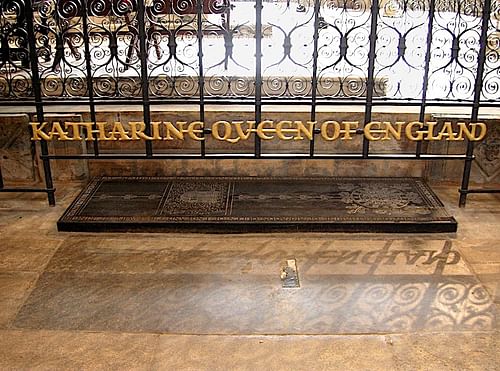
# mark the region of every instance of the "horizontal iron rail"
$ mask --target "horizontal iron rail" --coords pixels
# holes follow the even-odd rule
[[[484,194],[489,193],[493,194],[496,193],[500,193],[500,189],[470,189],[466,190],[459,190],[460,193],[465,194]]]
[[[55,192],[55,188],[48,189],[44,188],[35,188],[15,187],[8,187],[4,188],[0,188],[0,193],[3,192],[9,193],[22,192],[33,192],[46,193]]]
[[[488,86],[483,77],[484,68],[499,70],[496,66],[487,66],[487,41],[492,26],[491,13],[497,14],[497,10],[492,8],[491,0],[485,0],[481,12],[482,19],[476,68],[466,68],[475,78],[473,99],[463,95],[448,94],[446,99],[427,99],[430,74],[437,71],[430,71],[430,51],[433,46],[434,19],[439,14],[435,10],[435,0],[429,0],[426,46],[427,50],[422,97],[401,97],[374,93],[377,59],[376,37],[378,26],[383,30],[388,27],[380,23],[380,2],[368,1],[372,5],[364,10],[371,13],[369,20],[370,27],[367,80],[365,94],[351,95],[339,91],[336,96],[320,95],[317,84],[321,81],[318,63],[320,30],[331,25],[323,19],[322,8],[324,4],[319,0],[314,1],[314,24],[313,68],[310,81],[313,91],[296,97],[288,87],[282,96],[264,91],[262,87],[267,68],[263,63],[264,26],[262,22],[263,4],[268,0],[255,0],[255,73],[247,81],[250,85],[254,84],[253,92],[247,95],[235,93],[207,95],[204,88],[206,72],[203,61],[204,13],[205,1],[196,0],[198,51],[198,95],[192,90],[185,91],[187,96],[180,94],[166,94],[162,91],[148,90],[150,81],[148,51],[150,44],[157,42],[151,34],[152,27],[146,20],[147,4],[145,0],[138,0],[135,8],[130,10],[131,21],[127,20],[129,31],[133,36],[125,64],[140,64],[140,72],[137,77],[141,84],[140,94],[117,91],[118,96],[113,97],[105,93],[96,97],[94,93],[91,60],[91,43],[89,39],[87,1],[82,0],[83,44],[85,51],[85,65],[81,71],[89,77],[87,84],[88,95],[73,96],[64,87],[59,98],[41,88],[46,82],[47,65],[38,61],[44,53],[39,53],[36,47],[48,48],[36,38],[47,27],[52,30],[57,42],[62,40],[62,45],[55,48],[56,53],[66,50],[66,43],[71,47],[71,40],[64,40],[64,32],[68,32],[59,21],[60,9],[54,13],[54,24],[43,24],[41,30],[35,22],[34,13],[40,14],[34,0],[20,0],[25,16],[18,14],[18,28],[26,28],[28,37],[25,47],[29,52],[29,67],[23,67],[31,70],[32,92],[21,98],[0,98],[0,110],[10,107],[29,113],[36,113],[39,120],[44,121],[44,113],[65,110],[84,112],[90,110],[91,121],[95,122],[96,111],[105,112],[104,106],[110,106],[142,111],[147,133],[150,134],[151,110],[161,110],[168,106],[197,106],[192,111],[200,110],[200,121],[204,121],[205,105],[242,106],[246,110],[255,110],[256,122],[266,118],[268,107],[276,106],[283,110],[292,105],[311,105],[311,120],[316,121],[316,107],[333,112],[341,106],[350,106],[361,113],[361,107],[365,107],[365,121],[372,120],[372,107],[394,107],[394,113],[404,111],[400,107],[420,107],[420,122],[431,113],[430,107],[458,107],[470,109],[472,113],[468,118],[450,118],[450,120],[481,121],[480,108],[500,108],[500,102],[483,93],[483,86]],[[427,154],[419,141],[415,153],[369,153],[368,140],[364,139],[363,153],[316,153],[314,147],[314,136],[308,153],[261,153],[260,139],[256,136],[256,143],[253,153],[230,152],[218,153],[216,149],[211,149],[212,153],[206,153],[205,142],[201,142],[200,153],[172,153],[155,150],[152,142],[145,142],[145,153],[100,153],[96,145],[93,153],[50,155],[46,141],[41,142],[46,188],[22,188],[4,187],[0,170],[0,192],[47,192],[50,205],[55,203],[50,164],[50,160],[107,160],[230,159],[266,159],[301,160],[307,159],[346,160],[417,160],[421,161],[444,160],[461,160],[466,164],[462,184],[460,205],[465,206],[465,198],[468,193],[499,193],[498,190],[480,189],[468,189],[469,179],[474,153],[473,143],[469,143],[467,152],[462,154]],[[233,37],[238,29],[221,28],[225,43],[226,61],[232,59]],[[165,67],[173,58],[178,61],[177,33],[183,25],[181,20],[181,24],[169,38],[170,58],[162,63]],[[399,40],[398,54],[404,55],[406,35],[395,29],[394,40]],[[467,52],[464,34],[453,35],[453,40],[459,44],[458,49],[463,53]],[[456,47],[452,46],[450,63],[460,63]],[[123,63],[113,48],[109,65],[118,62]],[[342,42],[358,25],[341,35],[341,54],[345,52]],[[62,72],[65,65],[71,65],[64,54],[59,61]],[[222,16],[222,22],[229,24],[230,8]],[[286,40],[284,47],[284,55],[290,57],[290,46]],[[116,81],[118,85],[124,71],[117,69]],[[461,20],[460,11],[455,15],[456,21]],[[207,135],[211,132],[208,127],[202,132]],[[114,37],[127,35],[118,31]],[[479,31],[478,24],[469,29]],[[448,25],[443,28],[452,34]],[[285,37],[292,40],[290,31]],[[308,81],[309,77],[298,76]],[[315,129],[314,134],[319,134],[319,129]],[[132,59],[135,50],[137,57]]]
[[[156,105],[199,105],[199,99],[183,98],[176,99],[154,98],[150,98],[150,103]],[[204,97],[205,104],[238,105],[255,105],[254,100],[247,99],[215,98]],[[139,98],[133,99],[114,98],[115,99],[96,99],[92,102],[97,106],[102,105],[124,105],[131,104],[142,105],[143,101]],[[317,99],[316,104],[320,106],[325,106],[354,105],[365,106],[365,100],[342,99],[328,100]],[[89,105],[89,100],[79,100],[60,98],[55,99],[45,98],[43,102],[45,106],[62,105]],[[399,100],[392,101],[388,100],[374,100],[371,105],[376,106],[413,106],[417,107],[421,106],[421,102],[417,101]],[[457,101],[446,101],[427,101],[425,106],[460,107],[472,108],[473,102],[456,100]],[[285,105],[310,104],[310,100],[306,99],[298,99],[290,100],[286,99],[272,100],[262,99],[261,105]],[[0,106],[34,106],[37,104],[30,100],[17,100],[0,100]],[[500,108],[500,101],[495,102],[482,102],[481,107]]]
[[[201,157],[199,153],[187,154],[161,154],[155,153],[151,157],[141,154],[107,154],[101,152],[98,157],[92,154],[58,155],[54,155],[40,156],[43,158],[61,160],[90,159],[88,160],[117,160],[121,159],[138,160],[175,159],[256,159],[256,160],[263,159],[295,159],[299,160],[304,159],[339,159],[362,160],[465,160],[467,155],[451,155],[423,154],[419,157],[414,154],[370,154],[367,158],[360,154],[354,154],[350,153],[342,154],[315,154],[312,158],[309,153],[290,154],[262,153],[260,157],[256,157],[254,153],[205,153],[205,157]]]

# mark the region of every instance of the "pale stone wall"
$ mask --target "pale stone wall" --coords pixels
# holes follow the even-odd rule
[[[480,120],[488,125],[488,134],[485,140],[475,145],[475,160],[473,164],[471,176],[471,181],[475,183],[485,184],[492,183],[500,183],[500,127],[497,119]],[[462,161],[440,161],[435,163],[429,163],[426,167],[425,176],[431,180],[439,181],[441,179],[457,182],[461,180],[464,166]],[[441,141],[439,142],[432,142],[429,147],[429,153],[461,154],[466,151],[466,142],[455,142]],[[468,121],[453,115],[448,115],[444,116],[437,116],[433,118],[440,123],[450,121],[454,123]]]
[[[312,176],[403,176],[424,177],[433,182],[460,182],[464,162],[458,161],[372,160],[368,161],[354,160],[182,160],[112,161],[94,160],[90,161],[56,160],[51,162],[55,181],[84,180],[97,175],[176,176],[275,176],[279,177]],[[28,129],[30,115],[4,114],[0,119],[1,164],[5,182],[27,182],[40,181],[42,166],[37,154],[32,155]],[[496,120],[487,120],[490,130],[487,140],[477,146],[475,162],[471,179],[473,183],[500,183],[500,130]],[[355,140],[327,142],[321,139],[316,140],[316,153],[348,152],[361,153],[362,141],[359,135]],[[274,140],[261,142],[263,153],[287,152],[308,153],[309,141],[286,142]],[[220,120],[253,120],[253,111],[217,109],[206,112],[206,122],[211,123]],[[209,138],[206,143],[207,152],[244,152],[253,153],[253,139],[234,145]],[[416,143],[404,141],[372,142],[370,146],[372,152],[401,153],[411,153],[415,151]],[[198,153],[200,143],[188,140],[182,141],[154,142],[155,153],[172,151],[177,153],[181,151]],[[142,111],[123,111],[98,113],[97,121],[118,122],[142,121]],[[198,112],[193,111],[152,112],[152,121],[194,121],[198,119]],[[54,142],[49,145],[51,153],[64,154],[92,152],[92,143],[88,144],[88,148],[78,142]],[[327,120],[364,122],[364,112],[317,112],[318,123]],[[144,153],[144,142],[101,142],[101,151],[130,152]],[[275,108],[262,113],[262,118],[272,120],[309,120],[309,112],[291,112]],[[429,145],[429,153],[464,153],[465,143],[435,142]],[[379,121],[411,121],[419,119],[417,113],[374,113],[372,119]],[[68,114],[46,114],[47,121],[90,121],[88,112],[80,112]]]

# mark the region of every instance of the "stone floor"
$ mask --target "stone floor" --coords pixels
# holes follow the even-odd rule
[[[227,370],[231,369],[420,370],[497,370],[500,366],[498,310],[500,306],[500,195],[471,195],[467,209],[458,209],[456,186],[433,187],[460,224],[457,234],[255,234],[233,235],[158,234],[58,233],[54,224],[78,191],[79,185],[58,184],[58,206],[49,208],[43,195],[23,194],[0,194],[0,369],[158,369]],[[280,269],[288,258],[296,258],[301,288],[281,288]]]

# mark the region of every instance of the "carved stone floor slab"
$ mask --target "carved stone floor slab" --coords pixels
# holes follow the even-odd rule
[[[226,233],[230,232],[295,231],[394,232],[455,232],[457,228],[456,220],[447,214],[441,202],[428,186],[420,178],[285,178],[183,177],[100,177],[94,179],[68,208],[58,222],[58,230],[63,231],[180,231]]]

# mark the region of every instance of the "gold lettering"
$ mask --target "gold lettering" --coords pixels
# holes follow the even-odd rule
[[[166,129],[166,136],[162,139],[165,140],[171,140],[175,139],[171,136],[171,132],[177,139],[181,140],[184,140],[184,125],[188,123],[186,122],[178,122],[176,123],[177,127],[175,126],[170,122],[165,122],[163,123]]]
[[[115,140],[120,140],[120,141],[124,140],[128,140],[132,139],[128,136],[128,131],[124,130],[123,125],[119,122],[115,122],[111,131],[110,134],[114,139]],[[118,139],[117,137],[118,134]]]
[[[314,133],[314,129],[316,122],[307,121],[307,127],[300,121],[296,121],[294,122],[297,126],[297,134],[294,138],[294,140],[301,140],[305,139],[300,135],[303,134],[306,136],[308,140],[312,140],[313,138]]]
[[[442,140],[444,138],[442,137],[447,137],[447,141],[453,141],[460,140],[458,138],[453,131],[453,127],[451,122],[445,122],[442,128],[439,132],[437,136],[438,140]]]
[[[393,128],[395,127],[389,122],[384,122],[385,128],[385,136],[381,139],[384,140],[391,140],[390,136],[391,136],[396,140],[400,141],[401,140],[402,128],[404,124],[404,122],[396,122],[395,124],[397,128]]]
[[[376,122],[371,122],[366,124],[364,127],[364,134],[367,139],[371,141],[377,141],[382,139],[382,137],[380,136],[374,136],[374,134],[382,134],[386,132],[386,131],[381,128],[381,122],[374,121]],[[374,127],[376,128],[371,128]]]
[[[212,136],[216,139],[218,140],[231,142],[232,127],[230,123],[226,121],[218,121],[212,124]],[[219,132],[219,126],[221,126],[221,124],[224,128],[224,134],[221,136]]]
[[[115,140],[117,139],[112,136],[108,137],[106,135],[106,127],[107,123],[105,122],[100,122],[96,123],[97,128],[98,140],[101,141],[110,141]]]
[[[234,122],[234,123],[238,137],[242,139],[242,140],[246,140],[249,138],[255,127],[255,121],[246,121],[248,125],[246,132],[244,132],[242,126],[243,122],[241,121],[236,121],[238,122]]]
[[[194,140],[201,141],[205,141],[203,129],[204,127],[204,123],[199,121],[194,121],[189,124],[187,129],[189,137]],[[197,136],[196,134],[201,134],[201,136]],[[198,127],[199,129],[196,128]]]
[[[80,126],[78,122],[65,122],[64,125],[65,125],[65,129],[68,130],[68,128],[70,128],[73,136],[68,138],[68,140],[73,141],[81,141],[83,138],[81,136],[79,128]]]
[[[55,135],[56,136],[57,136],[59,141],[64,141],[69,139],[67,135],[69,133],[65,131],[64,131],[61,126],[59,122],[53,122],[52,124],[52,128],[48,135],[49,135],[51,141]]]
[[[336,121],[326,121],[324,122],[323,122],[320,129],[321,129],[321,135],[324,140],[328,141],[332,141],[337,140],[340,134],[340,124]],[[333,133],[330,137],[329,132],[329,127],[332,126],[333,128]]]
[[[144,133],[146,126],[144,122],[129,122],[131,138],[133,140],[141,140],[139,139],[148,140],[153,140],[153,137],[149,136]]]
[[[47,121],[40,124],[39,122],[31,122],[29,123],[32,129],[32,135],[33,133],[31,140],[34,141],[47,140],[51,140],[51,138],[42,130],[48,125]]]
[[[430,141],[440,140],[438,136],[434,136],[434,130],[437,124],[437,122],[427,122],[426,124],[427,130],[427,134],[425,138],[425,140]]]
[[[92,122],[83,122],[78,125],[84,129],[85,129],[85,135],[86,141],[94,141],[95,139],[93,134],[98,132],[96,129],[94,132],[93,127],[94,129],[94,123]]]
[[[411,122],[407,125],[405,130],[407,138],[412,141],[422,141],[423,139],[424,132],[420,130],[417,130],[414,134],[413,130],[415,127],[419,127],[421,129],[423,128],[424,124],[420,122],[416,121],[415,122]]]
[[[342,122],[342,123],[344,126],[343,134],[344,134],[341,140],[352,140],[352,138],[351,134],[356,134],[357,131],[356,130],[359,126],[359,122],[355,121],[350,122],[348,121],[346,122]]]
[[[487,133],[487,128],[485,124],[483,123],[470,123],[469,126],[471,127],[470,131],[466,123],[458,123],[457,126],[458,124],[460,130],[459,134],[459,138],[464,138],[464,133],[468,140],[473,141],[478,141],[483,140]],[[476,134],[476,130],[478,126],[481,130],[481,131],[479,135]]]
[[[266,133],[273,133],[277,131],[273,128],[272,129],[273,121],[271,120],[265,120],[261,122],[260,122],[257,127],[257,134],[261,139],[266,140],[271,140],[275,137],[266,135]],[[271,125],[271,128],[266,128],[266,125]]]
[[[104,141],[151,140],[186,140],[186,133],[190,139],[198,141],[205,141],[205,124],[200,121],[194,121],[190,123],[183,121],[173,122],[166,121],[162,122],[151,122],[149,128],[151,132],[145,133],[147,126],[144,122],[129,122],[128,130],[121,122],[114,122],[109,131],[110,125],[106,122],[65,122],[63,126],[60,122],[48,123],[30,122],[32,141],[51,140],[69,141],[94,140]],[[459,141],[467,139],[471,141],[479,141],[485,138],[487,133],[487,126],[483,123],[460,123],[444,122],[441,127],[437,122],[424,122],[417,121],[409,122],[404,128],[405,122],[374,121],[367,123],[359,130],[359,121],[349,121],[339,122],[331,120],[322,122],[319,131],[323,139],[328,141],[353,139],[353,134],[364,133],[364,137],[371,141],[401,140],[403,129],[407,139],[413,141],[438,141],[442,140],[453,141]],[[249,139],[252,133],[256,133],[259,138],[265,140],[273,140],[275,136],[282,141],[296,140],[313,140],[317,121],[308,121],[304,123],[299,120],[294,121],[282,120],[276,123],[272,120],[263,120],[256,126],[256,121],[228,121],[220,120],[212,124],[211,129],[212,137],[217,140],[233,143]]]
[[[162,140],[162,136],[160,134],[160,125],[163,123],[161,122],[151,122],[152,134],[152,140]]]
[[[284,133],[297,133],[297,129],[291,128],[292,122],[290,121],[281,121],[276,124],[276,134],[279,139],[284,140],[291,140],[295,138],[292,136],[285,135]],[[284,125],[288,126],[286,127],[288,128],[283,128]]]
[[[473,123],[474,127],[473,132],[476,133],[476,129],[478,126],[481,130],[480,134],[475,136],[474,141],[479,141],[483,140],[486,136],[487,132],[487,128],[486,124],[482,123]]]

